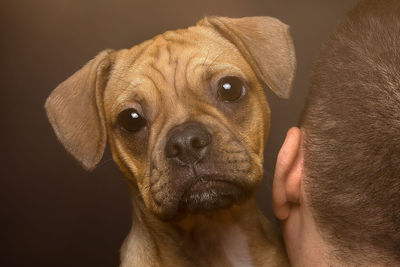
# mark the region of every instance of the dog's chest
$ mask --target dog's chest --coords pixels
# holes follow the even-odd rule
[[[251,255],[247,237],[243,232],[238,226],[232,226],[223,233],[222,242],[222,247],[226,257],[233,267],[253,267],[252,255]]]
[[[250,250],[248,239],[239,226],[235,225],[230,225],[228,226],[215,228],[211,231],[197,233],[195,238],[191,240],[190,245],[187,242],[186,250],[197,266],[208,266],[215,267],[219,266],[236,267],[253,267],[253,256]]]

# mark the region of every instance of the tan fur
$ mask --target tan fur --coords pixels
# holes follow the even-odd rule
[[[101,158],[107,135],[114,160],[128,179],[133,197],[133,226],[121,250],[121,266],[240,266],[241,259],[249,266],[286,266],[287,262],[280,240],[258,209],[253,196],[224,210],[206,211],[166,220],[163,216],[180,200],[174,195],[186,185],[179,184],[179,176],[166,159],[164,153],[168,134],[173,127],[189,121],[201,122],[213,138],[212,150],[204,161],[195,165],[197,172],[203,173],[228,174],[227,182],[241,183],[252,192],[263,177],[263,150],[268,136],[270,110],[263,90],[267,85],[279,96],[288,98],[295,68],[294,49],[286,26],[274,18],[260,17],[234,19],[213,17],[201,20],[197,26],[182,30],[170,31],[129,49],[117,51],[104,51],[74,75],[55,89],[46,102],[47,113],[58,137],[65,147],[87,169],[93,169]],[[216,99],[214,89],[219,79],[226,75],[239,77],[247,82],[247,95],[237,103],[222,103]],[[146,116],[148,126],[134,135],[128,135],[119,129],[116,120],[120,112],[127,108],[134,108]],[[241,244],[230,245],[231,240],[239,240]],[[190,175],[189,170],[185,171],[182,176]],[[230,238],[236,234],[238,239]],[[239,259],[233,264],[232,259]]]

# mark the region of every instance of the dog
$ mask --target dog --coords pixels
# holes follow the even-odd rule
[[[121,249],[121,266],[287,266],[287,259],[279,236],[259,210],[253,193],[263,177],[263,153],[270,127],[270,111],[265,92],[268,88],[281,98],[289,98],[296,66],[294,47],[287,25],[272,17],[247,17],[241,18],[205,17],[192,27],[163,33],[130,49],[103,51],[55,89],[46,100],[45,108],[50,122],[59,140],[86,170],[92,170],[100,161],[108,140],[114,160],[126,177],[132,194],[133,212],[133,225]]]

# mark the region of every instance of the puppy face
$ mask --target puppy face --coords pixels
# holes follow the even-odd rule
[[[108,134],[115,160],[131,179],[137,184],[146,206],[164,218],[174,217],[178,213],[199,211],[206,209],[224,208],[247,197],[262,176],[263,149],[268,132],[268,124],[269,110],[262,87],[251,68],[235,46],[217,35],[210,36],[207,28],[196,27],[186,30],[166,33],[123,53],[127,53],[116,63],[117,69],[122,71],[113,73],[105,90],[104,97]]]
[[[261,28],[267,26],[278,31],[268,37],[282,44],[276,37],[287,37],[287,32],[282,33],[277,27],[283,24],[268,20],[268,25],[258,25],[260,21],[243,21],[215,18],[202,20],[198,25],[187,29],[167,32],[130,49],[104,53],[86,66],[94,78],[95,93],[91,100],[78,105],[91,105],[95,102],[98,124],[101,131],[99,139],[93,146],[99,151],[99,144],[104,146],[102,138],[108,137],[114,159],[126,176],[138,191],[147,208],[163,219],[168,220],[190,213],[226,208],[246,200],[252,193],[262,177],[263,150],[269,130],[269,110],[264,91],[267,84],[278,94],[284,96],[290,88],[275,86],[294,72],[294,65],[286,64],[283,72],[274,78],[275,66],[260,67],[253,54],[261,48],[246,46],[248,36],[240,36],[243,25],[245,31],[252,31],[247,28],[255,23]],[[57,131],[59,123],[50,111],[50,104],[46,104],[49,117],[61,141],[65,144]],[[292,54],[284,53],[279,60],[293,60],[291,42],[284,45]],[[275,57],[280,51],[264,49],[265,57]],[[83,165],[90,165],[94,158],[87,158],[87,153],[83,152]],[[54,98],[58,105],[63,97],[58,93]],[[69,151],[76,156],[76,150],[93,148],[74,148]],[[245,41],[238,45],[237,35]],[[93,123],[89,117],[84,123]],[[86,147],[92,140],[85,140]],[[229,26],[232,32],[222,28]],[[259,42],[254,37],[251,42]],[[78,94],[79,99],[86,97]]]

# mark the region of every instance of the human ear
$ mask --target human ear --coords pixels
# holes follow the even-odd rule
[[[285,141],[281,148],[277,158],[273,183],[273,190],[272,194],[274,211],[277,218],[281,220],[287,219],[290,213],[290,209],[293,204],[297,204],[300,202],[301,182],[303,175],[303,156],[301,143],[302,137],[301,129],[294,127],[288,131]]]

